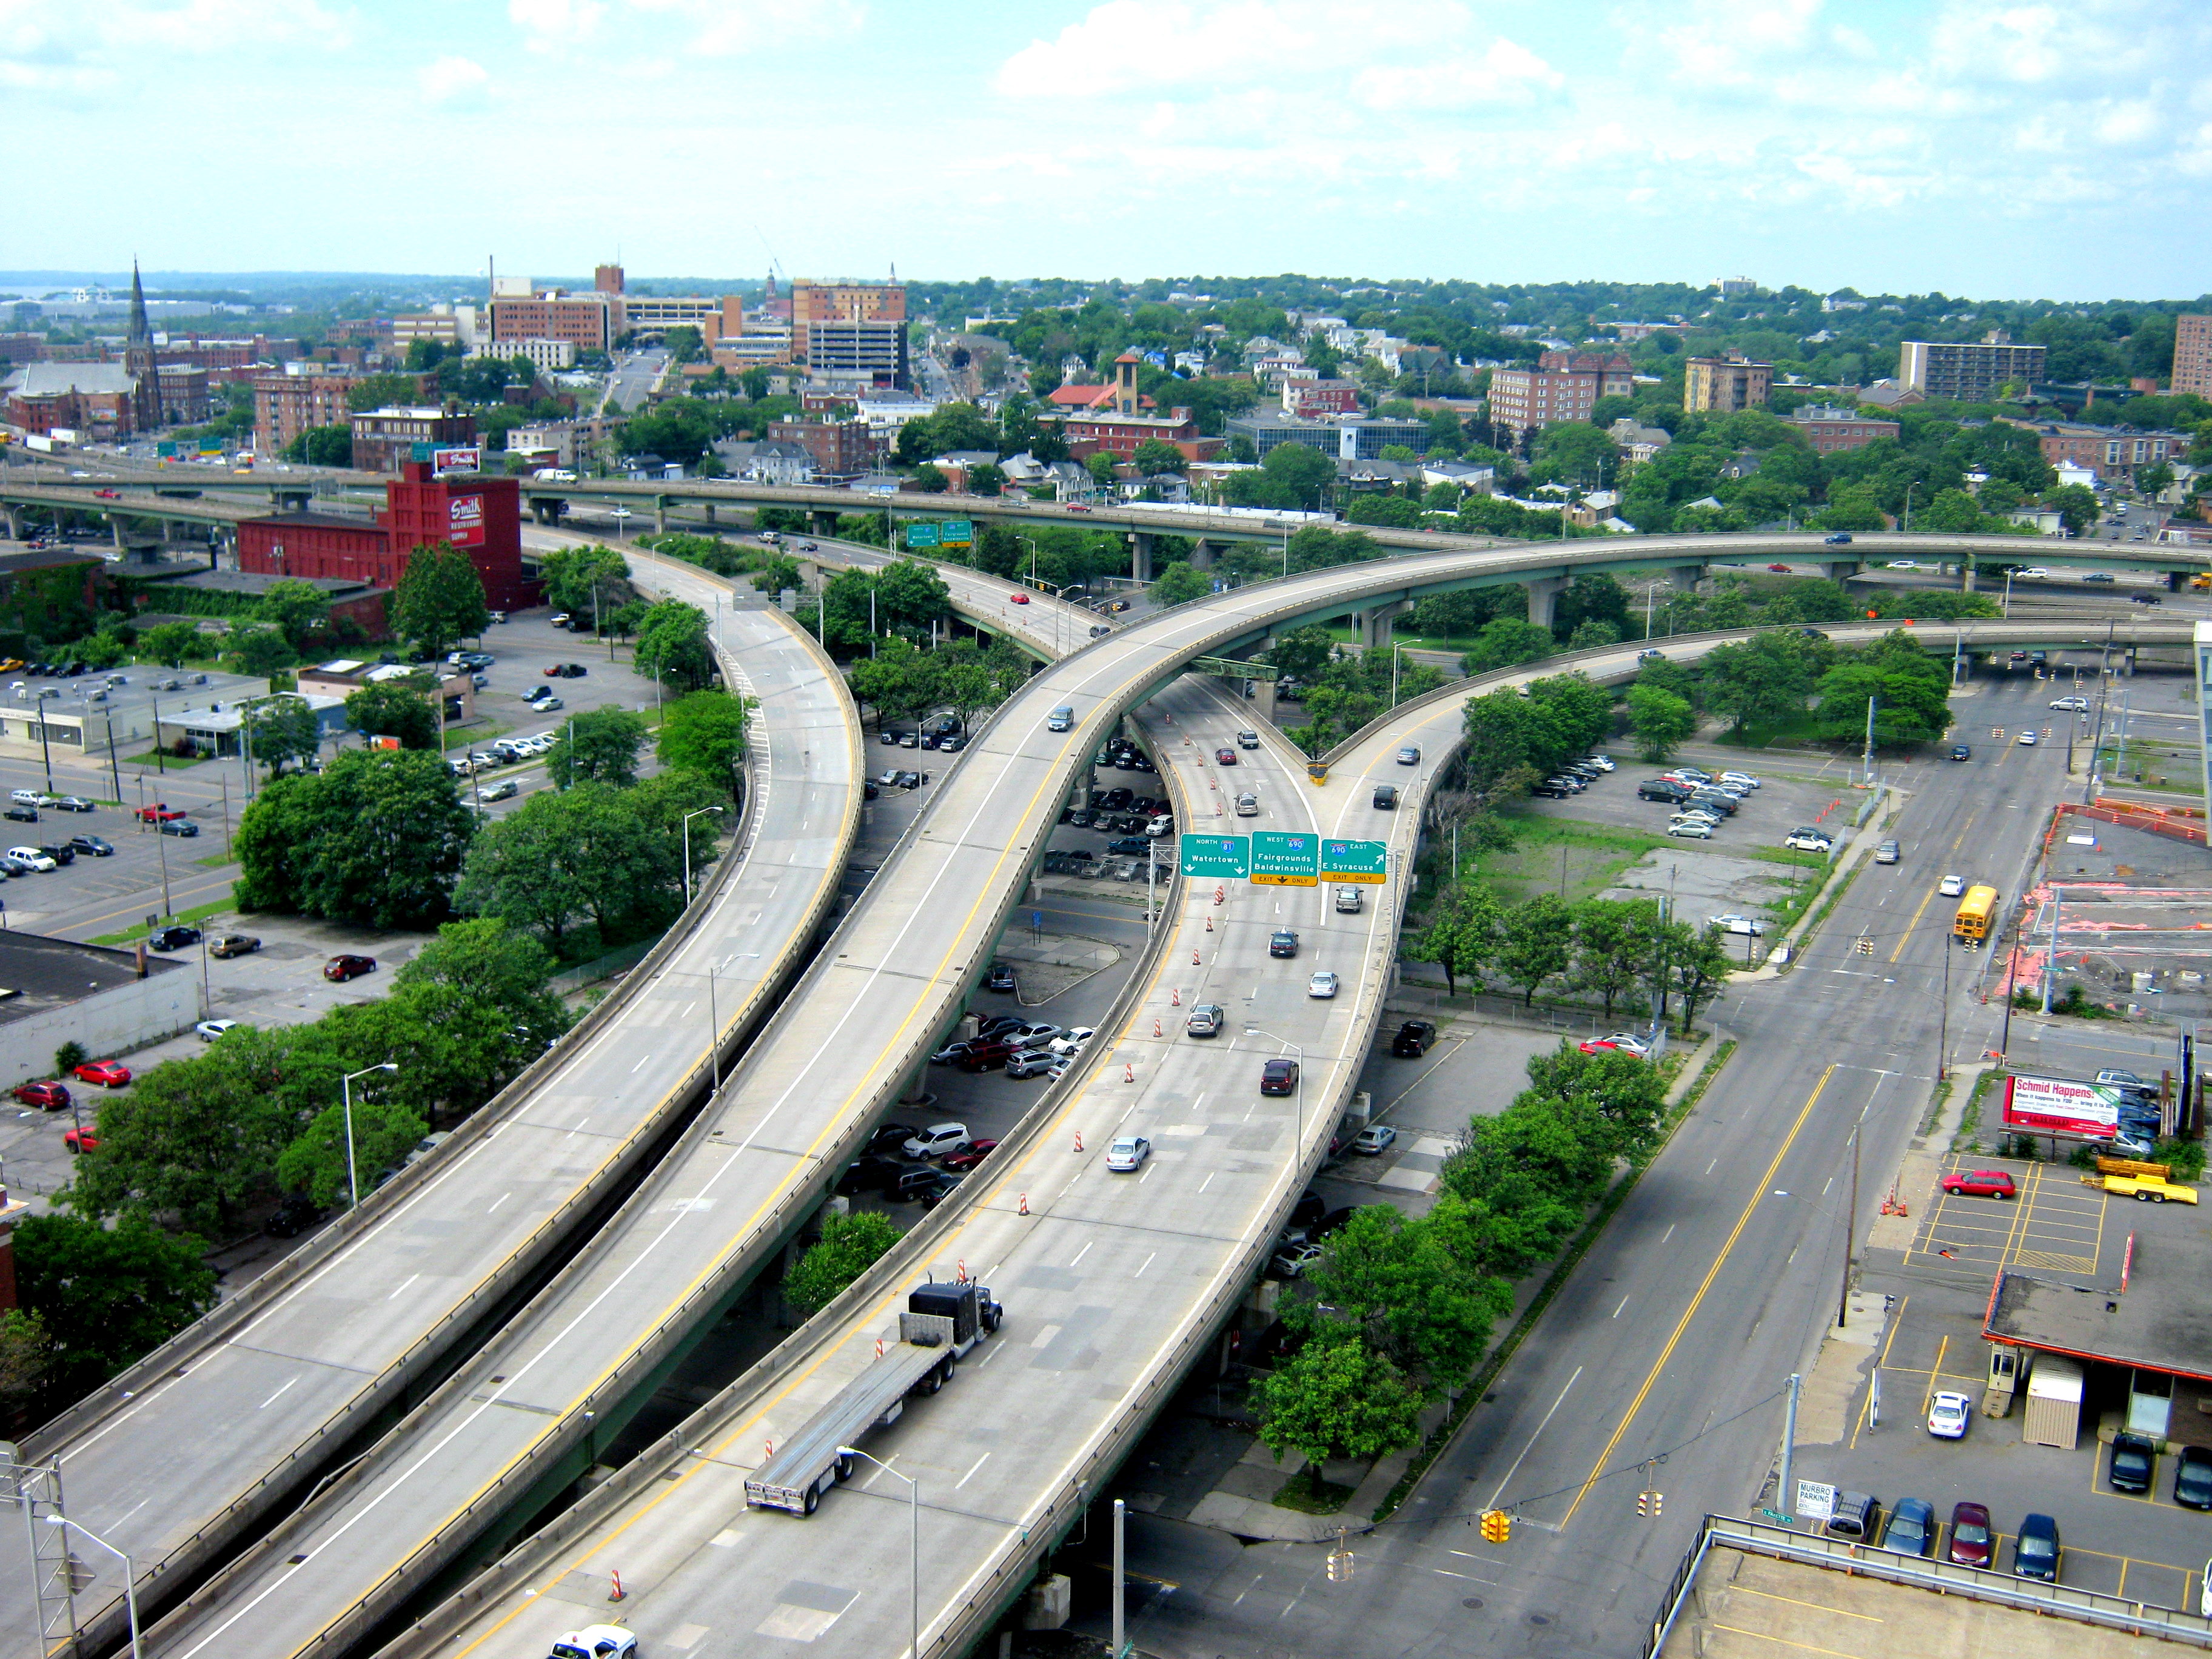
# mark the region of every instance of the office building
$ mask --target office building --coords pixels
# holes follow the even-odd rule
[[[507,356],[526,341],[536,339],[567,341],[579,351],[607,352],[623,330],[621,295],[596,292],[578,295],[558,289],[529,292],[527,279],[501,278],[489,303],[491,349],[498,355]],[[508,283],[520,281],[526,291],[517,294],[507,291]]]
[[[2045,380],[2047,351],[2043,346],[2014,344],[2000,331],[1995,331],[1983,343],[1949,343],[1907,341],[1901,343],[1898,381],[1924,398],[1972,401],[1985,400],[2010,381],[2024,384]]]
[[[2094,472],[2100,483],[2131,486],[2137,468],[2168,461],[2187,452],[2192,441],[2187,434],[2138,431],[2133,428],[2105,427],[2082,422],[2007,422],[2035,432],[2043,457],[2057,469],[2074,465]]]
[[[1384,447],[1403,447],[1419,456],[1425,453],[1434,434],[1425,422],[1382,417],[1340,416],[1313,419],[1258,410],[1229,419],[1226,425],[1230,437],[1243,436],[1251,442],[1256,457],[1261,459],[1280,444],[1300,443],[1344,461],[1379,459]]]
[[[1804,434],[1814,452],[1823,455],[1855,450],[1879,439],[1896,440],[1902,430],[1899,422],[1863,415],[1855,409],[1826,405],[1808,405],[1784,418],[1785,422]]]
[[[474,414],[453,408],[396,406],[353,413],[349,421],[353,441],[352,465],[357,471],[398,473],[403,462],[429,459],[417,449],[471,447],[476,443],[477,430]]]
[[[1490,420],[1520,433],[1570,421],[1588,420],[1599,398],[1631,395],[1633,384],[1632,366],[1626,355],[1554,350],[1543,353],[1535,369],[1504,368],[1493,370],[1489,398]]]
[[[1692,357],[1686,364],[1684,407],[1686,411],[1729,413],[1766,405],[1771,382],[1772,365],[1748,361],[1741,354],[1732,352],[1723,357]]]
[[[770,422],[766,437],[770,444],[797,446],[811,458],[815,475],[830,477],[850,477],[866,471],[879,459],[884,451],[884,443],[866,419],[825,416]]]
[[[803,278],[793,284],[790,301],[793,359],[799,362],[812,362],[813,329],[819,325],[906,322],[906,290],[902,284],[848,282],[819,282]]]
[[[910,389],[912,384],[907,325],[902,320],[841,322],[817,321],[808,325],[805,359],[812,380],[860,388]]]
[[[2212,314],[2183,313],[2176,318],[2175,345],[2170,388],[2174,394],[2189,393],[2212,399]]]

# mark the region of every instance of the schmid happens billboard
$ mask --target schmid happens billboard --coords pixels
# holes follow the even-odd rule
[[[2118,1126],[2119,1091],[2084,1083],[2039,1077],[2015,1076],[2008,1079],[2002,1119],[2006,1127],[2028,1133],[2109,1140],[2117,1135]]]

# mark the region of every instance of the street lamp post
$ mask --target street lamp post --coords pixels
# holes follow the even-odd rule
[[[142,1653],[140,1622],[135,1589],[135,1566],[130,1555],[76,1522],[58,1512],[50,1512],[44,1517],[47,1524],[63,1527],[65,1535],[71,1528],[84,1538],[115,1556],[123,1563],[125,1594],[130,1636],[130,1651],[133,1659],[139,1659]]]
[[[346,1075],[342,1081],[349,1193],[349,1208],[357,1208],[359,1200],[356,1159],[350,1103],[350,1083],[354,1079],[376,1073],[395,1073],[398,1069],[397,1063],[385,1062]]]
[[[708,813],[720,814],[726,809],[720,805],[710,805],[684,815],[682,823],[684,886],[688,903],[694,896],[691,879],[691,872],[688,831],[688,824],[691,818]]]
[[[910,1492],[910,1635],[912,1659],[920,1659],[919,1577],[919,1482],[862,1449],[848,1446],[839,1447],[840,1456],[865,1458],[908,1484]]]

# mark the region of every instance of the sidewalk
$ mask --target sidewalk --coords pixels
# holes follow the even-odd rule
[[[1778,977],[1794,964],[1798,948],[1819,920],[1825,920],[1824,908],[1831,895],[1865,862],[1880,842],[1881,832],[1899,811],[1909,793],[1893,785],[1882,785],[1883,799],[1864,824],[1854,832],[1852,842],[1842,858],[1836,862],[1799,921],[1786,931],[1758,968],[1730,973],[1731,985],[1747,984]],[[1776,961],[1786,951],[1786,959]]]

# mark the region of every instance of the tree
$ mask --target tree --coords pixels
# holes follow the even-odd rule
[[[613,706],[574,714],[563,726],[548,757],[547,772],[562,790],[594,781],[617,786],[635,784],[638,756],[648,732],[641,714]]]
[[[808,1318],[831,1302],[900,1240],[900,1231],[888,1218],[872,1211],[832,1216],[824,1218],[819,1241],[809,1248],[785,1279],[782,1294],[793,1313],[802,1319]]]
[[[2064,529],[2078,536],[2094,526],[2102,510],[2094,492],[2081,484],[2060,485],[2046,492],[2042,498],[2042,505],[2046,508],[2058,511]]]
[[[1710,925],[1703,929],[1683,928],[1683,938],[1670,947],[1667,958],[1674,994],[1679,995],[1683,1004],[1683,1023],[1686,1030],[1694,1023],[1697,1012],[1719,993],[1736,963],[1729,955],[1726,937]]]
[[[532,795],[516,813],[487,824],[470,854],[454,902],[465,911],[537,930],[563,957],[581,958],[616,940],[657,929],[682,908],[681,842],[668,829],[647,823],[636,808],[646,790],[623,791],[596,781]]]
[[[683,364],[698,361],[703,353],[704,344],[701,329],[690,325],[677,325],[665,330],[662,339],[674,363]]]
[[[1532,1086],[1519,1099],[1542,1098],[1562,1109],[1580,1102],[1612,1128],[1615,1139],[1609,1150],[1614,1156],[1631,1157],[1650,1146],[1663,1116],[1667,1085],[1656,1067],[1643,1059],[1612,1049],[1586,1055],[1572,1042],[1564,1041],[1553,1052],[1533,1055],[1527,1064]]]
[[[1741,734],[1750,723],[1771,724],[1802,714],[1813,680],[1810,665],[1790,636],[1765,632],[1741,643],[1717,646],[1706,654],[1703,665],[1706,703],[1715,712],[1731,720],[1734,730]]]
[[[934,623],[949,618],[952,613],[950,591],[942,575],[927,562],[902,556],[884,566],[873,579],[878,623],[885,631],[916,636],[926,635]]]
[[[773,594],[787,591],[803,593],[805,585],[800,566],[796,559],[788,555],[779,553],[765,558],[751,579],[751,585],[757,592]]]
[[[1462,657],[1462,672],[1470,677],[1538,660],[1552,654],[1558,647],[1551,631],[1523,619],[1501,615],[1486,623],[1478,635],[1474,647]]]
[[[441,760],[434,754],[389,750],[353,750],[339,755],[323,775],[278,777],[244,811],[233,848],[243,871],[234,890],[241,909],[288,911],[382,928],[430,927],[442,918],[475,823]]]
[[[441,657],[458,641],[479,635],[490,622],[483,580],[467,555],[447,541],[416,547],[407,562],[391,602],[391,622],[395,632],[413,642],[426,657]]]
[[[350,428],[342,423],[309,428],[300,434],[283,450],[283,458],[287,461],[314,466],[345,468],[352,465],[352,440]],[[415,344],[430,344],[434,343],[418,342]]]
[[[665,709],[656,746],[660,760],[669,767],[696,772],[709,779],[735,799],[740,789],[741,767],[745,748],[747,723],[754,704],[751,699],[717,690],[705,690],[681,698]]]
[[[1147,477],[1165,473],[1182,474],[1188,471],[1188,458],[1175,445],[1158,439],[1146,439],[1138,445],[1132,457],[1133,465],[1140,475]]]
[[[267,767],[271,778],[282,771],[288,762],[313,756],[319,746],[320,729],[316,714],[302,697],[289,694],[282,694],[252,702],[244,708],[241,718],[242,741],[254,761]]]
[[[1969,533],[1982,528],[1984,509],[1975,496],[1964,489],[1954,488],[1941,490],[1923,511],[1920,520],[1921,529],[1956,533]]]
[[[1186,562],[1178,561],[1170,563],[1158,574],[1148,589],[1148,595],[1154,605],[1164,608],[1179,605],[1209,595],[1213,591],[1212,577]]]
[[[179,621],[157,624],[143,632],[139,638],[140,649],[154,660],[179,668],[187,655],[198,647],[199,630],[197,623],[190,621]]]
[[[407,678],[374,681],[349,694],[343,703],[349,726],[362,735],[396,738],[404,750],[435,750],[441,747],[442,727],[441,711],[427,694],[434,685],[428,676],[411,676]]]
[[[1502,915],[1491,966],[1502,976],[1524,991],[1524,1006],[1532,1006],[1534,994],[1544,984],[1567,973],[1573,956],[1572,915],[1567,904],[1556,895],[1542,892]]]
[[[602,545],[545,550],[537,556],[548,604],[556,610],[584,614],[591,610],[595,592],[617,585],[624,592],[631,573],[626,560],[619,551]]]
[[[1422,1396],[1389,1359],[1371,1351],[1353,1334],[1316,1335],[1255,1385],[1251,1401],[1261,1418],[1258,1437],[1279,1455],[1295,1449],[1316,1466],[1335,1459],[1377,1457],[1408,1443],[1417,1436]]]
[[[1632,729],[1642,758],[1653,763],[1662,763],[1695,732],[1697,722],[1694,712],[1686,700],[1653,685],[1633,684],[1626,696]]]
[[[1231,473],[1224,483],[1224,497],[1230,505],[1316,511],[1324,506],[1337,478],[1335,460],[1318,449],[1300,442],[1277,443],[1261,460],[1257,471]]]
[[[1409,953],[1414,959],[1437,963],[1447,973],[1448,994],[1456,996],[1456,980],[1462,973],[1472,977],[1492,957],[1501,918],[1497,904],[1486,890],[1459,887],[1449,890],[1445,897],[1433,908],[1427,925]]]
[[[1334,645],[1325,628],[1311,624],[1289,630],[1277,638],[1267,653],[1267,659],[1282,676],[1310,684],[1315,681],[1334,656]]]
[[[256,678],[267,678],[295,665],[300,658],[279,629],[261,624],[237,629],[232,635],[222,661],[232,672]]]
[[[1103,489],[1112,489],[1117,483],[1120,457],[1109,450],[1095,451],[1086,460],[1085,466],[1096,487]]]
[[[1006,486],[1007,477],[1003,470],[994,463],[979,463],[967,469],[966,475],[967,493],[980,496],[996,497]]]
[[[295,651],[304,650],[310,638],[327,628],[331,602],[328,594],[307,581],[287,579],[276,581],[264,592],[258,610],[260,619],[278,628]]]
[[[633,665],[638,672],[656,679],[674,680],[696,690],[709,684],[715,669],[709,638],[708,615],[698,607],[678,599],[664,599],[651,605],[638,624]]]
[[[1294,1304],[1283,1316],[1292,1328],[1315,1331],[1336,1323],[1357,1329],[1369,1346],[1390,1358],[1422,1391],[1432,1395],[1466,1376],[1486,1346],[1492,1321],[1510,1309],[1510,1287],[1486,1274],[1482,1262],[1455,1253],[1447,1227],[1407,1218],[1386,1204],[1357,1208],[1346,1225],[1328,1239],[1322,1259],[1307,1271],[1315,1299]]]
[[[410,1108],[389,1098],[374,1086],[382,1079],[367,1079],[351,1100],[351,1163],[349,1158],[346,1105],[343,1100],[325,1109],[276,1158],[275,1179],[287,1191],[305,1193],[319,1207],[349,1205],[356,1181],[365,1193],[373,1190],[376,1176],[398,1164],[426,1133],[426,1121]]]
[[[202,1258],[204,1247],[196,1237],[167,1235],[143,1220],[127,1218],[111,1228],[80,1216],[48,1214],[27,1217],[15,1227],[14,1252],[18,1294],[25,1310],[38,1316],[47,1340],[47,1401],[57,1409],[76,1400],[174,1335],[215,1304],[215,1276]]]
[[[1591,899],[1574,907],[1573,933],[1576,953],[1574,981],[1579,988],[1596,992],[1601,998],[1607,1019],[1611,1019],[1616,1000],[1644,980],[1652,953],[1651,933],[1656,920],[1656,907],[1649,901],[1621,902]]]
[[[550,987],[556,964],[539,940],[496,918],[480,918],[443,925],[436,937],[397,970],[392,994],[380,1004],[356,1005],[337,1011],[337,1037],[352,1068],[392,1059],[402,1069],[384,1085],[392,1098],[435,1123],[441,1106],[458,1117],[491,1098],[570,1027],[573,1018]],[[362,1018],[374,1012],[384,1017],[375,1023]]]

